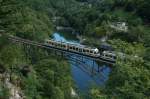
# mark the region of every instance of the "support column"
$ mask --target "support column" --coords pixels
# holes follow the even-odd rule
[[[56,50],[54,51],[55,55],[57,55],[57,51]]]
[[[94,60],[91,61],[93,62],[92,65],[93,65],[92,68],[92,75],[94,72],[94,67],[95,63],[94,65]]]
[[[61,52],[61,57],[63,57],[63,52]]]
[[[82,62],[85,63],[84,60],[84,56],[80,56],[82,57]]]
[[[100,66],[98,64],[98,72],[100,72]]]

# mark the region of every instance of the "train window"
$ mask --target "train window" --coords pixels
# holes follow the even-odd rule
[[[86,50],[87,54],[89,51],[90,50]]]
[[[109,55],[105,54],[106,57],[109,57],[107,56]]]
[[[63,47],[66,47],[64,44]]]
[[[86,52],[85,48],[84,50],[83,48],[83,52]]]
[[[116,55],[115,57],[114,55],[114,59],[117,59]]]
[[[78,48],[76,48],[76,51],[78,51]]]
[[[90,51],[90,53],[93,53],[93,51]]]
[[[75,47],[73,45],[73,50],[75,50]]]

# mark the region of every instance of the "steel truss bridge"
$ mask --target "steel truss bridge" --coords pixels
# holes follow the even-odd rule
[[[44,45],[44,43],[37,42],[35,41],[29,40],[14,36],[8,36],[8,39],[13,42],[18,43],[25,44],[38,47],[43,48],[48,50],[52,50],[55,51],[55,54],[60,55],[63,57],[68,57],[70,61],[71,61],[76,64],[76,63],[81,65],[83,65],[78,68],[80,68],[84,71],[88,73],[89,74],[93,74],[91,75],[95,74],[96,75],[99,71],[100,73],[101,69],[99,65],[98,64],[96,69],[95,66],[96,62],[104,63],[107,64],[111,65],[111,66],[115,64],[115,62],[113,61],[108,60],[103,58],[95,57],[88,55],[86,55],[82,53],[78,53],[73,51],[65,50],[64,49],[55,47],[49,46]],[[93,66],[87,66],[90,65],[85,63],[87,62],[84,62],[89,60],[91,60],[91,64],[89,64]],[[87,60],[84,59],[89,59]]]

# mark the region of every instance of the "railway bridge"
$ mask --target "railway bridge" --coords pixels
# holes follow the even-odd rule
[[[87,70],[84,70],[88,72],[90,71],[90,72],[95,74],[100,71],[100,67],[98,65],[96,70],[94,66],[95,64],[95,62],[102,62],[110,65],[114,65],[115,63],[115,61],[109,60],[102,57],[96,57],[88,55],[83,53],[71,51],[70,50],[66,50],[62,48],[55,47],[49,46],[47,46],[43,43],[30,40],[21,38],[20,37],[12,36],[8,36],[8,40],[12,41],[12,42],[25,44],[38,47],[43,48],[49,50],[54,50],[56,52],[60,52],[62,56],[69,57],[69,59],[75,61],[73,62],[78,63],[82,65],[83,66],[79,68],[86,69],[83,67],[87,67],[88,64],[83,64],[86,62],[82,60],[86,59],[84,58],[92,60],[91,64],[93,65],[88,67],[92,67]]]
[[[76,55],[85,57],[93,60],[96,61],[104,62],[112,65],[116,62],[115,61],[107,59],[104,58],[106,57],[96,57],[82,53],[83,52],[76,52],[69,50],[67,50],[65,49],[52,46],[47,46],[43,43],[38,42],[29,40],[14,36],[9,36],[8,39],[12,41],[16,41],[15,42],[27,44],[39,47],[51,50],[55,50],[55,51],[64,53],[65,54]]]

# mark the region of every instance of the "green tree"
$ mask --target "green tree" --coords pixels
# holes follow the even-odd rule
[[[25,78],[25,82],[24,83],[25,87],[24,90],[25,94],[28,99],[32,99],[40,96],[39,95],[37,88],[38,84],[38,79],[37,81],[36,73],[35,75],[33,71],[32,74],[31,72],[28,76],[28,78]]]
[[[15,15],[17,11],[17,9],[19,6],[19,2],[15,0],[0,0],[0,30],[4,30],[9,31],[13,29],[13,25],[17,23],[15,19]]]

